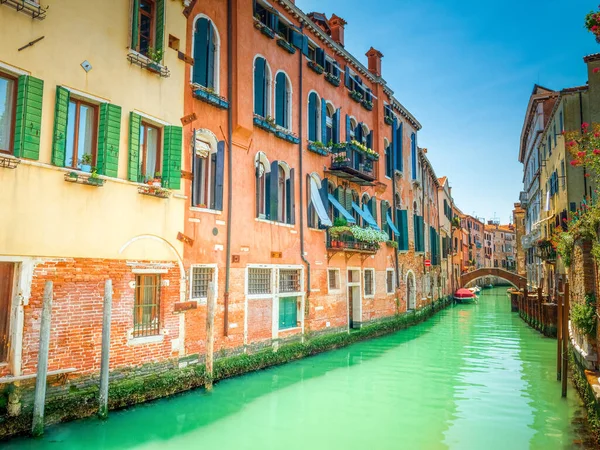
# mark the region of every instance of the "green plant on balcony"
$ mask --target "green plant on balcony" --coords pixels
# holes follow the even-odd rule
[[[359,91],[355,90],[354,90],[349,93],[350,97],[357,102],[361,102],[363,98],[363,96]]]
[[[384,117],[384,122],[388,125],[392,125],[393,123],[393,117],[387,115],[385,116]]]
[[[571,307],[571,320],[576,329],[588,336],[594,338],[596,337],[596,300],[594,294],[586,294],[584,303],[573,303]]]
[[[334,219],[333,223],[333,227],[346,227],[347,225],[347,221],[345,218],[341,217],[338,217]]]
[[[542,239],[537,241],[536,245],[540,252],[540,258],[545,261],[552,261],[556,260],[556,249],[554,245],[551,240],[547,239]]]
[[[331,84],[337,87],[340,85],[341,81],[340,77],[338,77],[329,72],[328,71],[325,75],[325,79]]]
[[[350,161],[350,159],[345,156],[347,155],[339,154],[341,155],[337,155],[333,158],[333,162],[336,164],[349,163]]]
[[[371,110],[373,109],[373,102],[370,100],[366,100],[366,99],[361,102],[363,103],[361,103],[364,108],[370,111]]]
[[[389,238],[388,234],[371,228],[362,228],[358,226],[352,226],[350,230],[354,238],[362,242],[373,243],[377,243],[386,242]]]
[[[309,60],[307,63],[307,64],[312,70],[318,74],[322,74],[324,72],[324,68],[313,60]]]
[[[397,249],[398,247],[398,242],[393,240],[387,240],[386,243],[387,246],[393,248]]]
[[[594,34],[598,43],[600,43],[600,11],[590,11],[585,18],[585,28],[590,32]]]
[[[574,247],[574,240],[573,235],[567,232],[563,232],[558,235],[557,252],[560,256],[562,261],[565,267],[570,267],[571,263],[572,255]]]
[[[285,49],[288,53],[293,54],[296,52],[296,48],[291,45],[287,40],[284,34],[280,32],[278,35],[277,43],[281,48]]]
[[[377,160],[379,158],[379,154],[372,149],[368,147],[360,142],[355,140],[351,140],[351,145],[368,156],[372,157],[372,158]]]

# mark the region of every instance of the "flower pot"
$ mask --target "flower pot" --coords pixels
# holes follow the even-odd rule
[[[91,173],[91,165],[88,165],[82,164],[80,169],[82,172]]]
[[[159,64],[152,62],[150,63],[148,63],[147,68],[149,71],[160,74],[161,72],[161,68]]]
[[[152,184],[152,186],[157,187],[162,187],[161,181],[153,181]]]

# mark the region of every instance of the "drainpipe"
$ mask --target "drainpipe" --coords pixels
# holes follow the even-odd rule
[[[305,258],[304,243],[304,225],[303,214],[304,210],[303,201],[303,182],[304,178],[302,149],[303,143],[303,88],[303,55],[302,51],[299,51],[299,122],[299,129],[298,133],[300,141],[298,146],[299,162],[299,188],[300,208],[299,212],[300,222],[300,245],[301,259],[306,266],[307,276],[307,286],[305,300],[305,318],[309,307],[310,289],[311,283],[310,262]],[[305,24],[301,24],[300,29],[302,33]]]
[[[232,166],[233,162],[232,153],[232,90],[233,92],[232,79],[233,70],[232,66],[233,56],[233,28],[232,19],[233,9],[232,4],[233,0],[227,0],[227,95],[230,102],[230,107],[228,108],[227,145],[227,174],[228,178],[227,187],[227,220],[226,243],[226,266],[225,283],[224,306],[224,336],[228,337],[229,322],[228,317],[230,285],[231,255],[232,210]]]

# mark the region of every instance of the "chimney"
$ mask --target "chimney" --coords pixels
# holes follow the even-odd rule
[[[329,21],[329,26],[331,30],[331,36],[334,41],[343,47],[344,47],[344,28],[347,22],[343,19],[334,14],[333,13]]]
[[[368,70],[376,76],[381,76],[381,59],[384,54],[373,48],[372,46],[366,54],[368,58]]]

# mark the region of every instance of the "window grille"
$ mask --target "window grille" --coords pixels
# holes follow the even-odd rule
[[[296,292],[300,292],[300,270],[296,269],[280,269],[279,274],[279,292],[283,293]]]
[[[340,271],[336,269],[330,269],[328,270],[329,276],[329,290],[339,290],[340,288]]]
[[[394,291],[394,272],[392,271],[387,271],[387,276],[386,280],[387,286],[387,293],[393,293]]]
[[[364,275],[364,294],[365,296],[369,296],[374,295],[374,289],[373,270],[365,270]]]
[[[248,294],[271,294],[271,269],[265,268],[250,268],[248,271]]]
[[[136,282],[134,308],[134,323],[133,338],[158,335],[160,331],[160,325],[159,321],[160,313],[160,275],[137,275]]]
[[[214,281],[214,268],[210,267],[192,267],[191,280],[191,284],[192,288],[191,297],[193,299],[207,298],[208,294],[208,286],[211,281]]]

